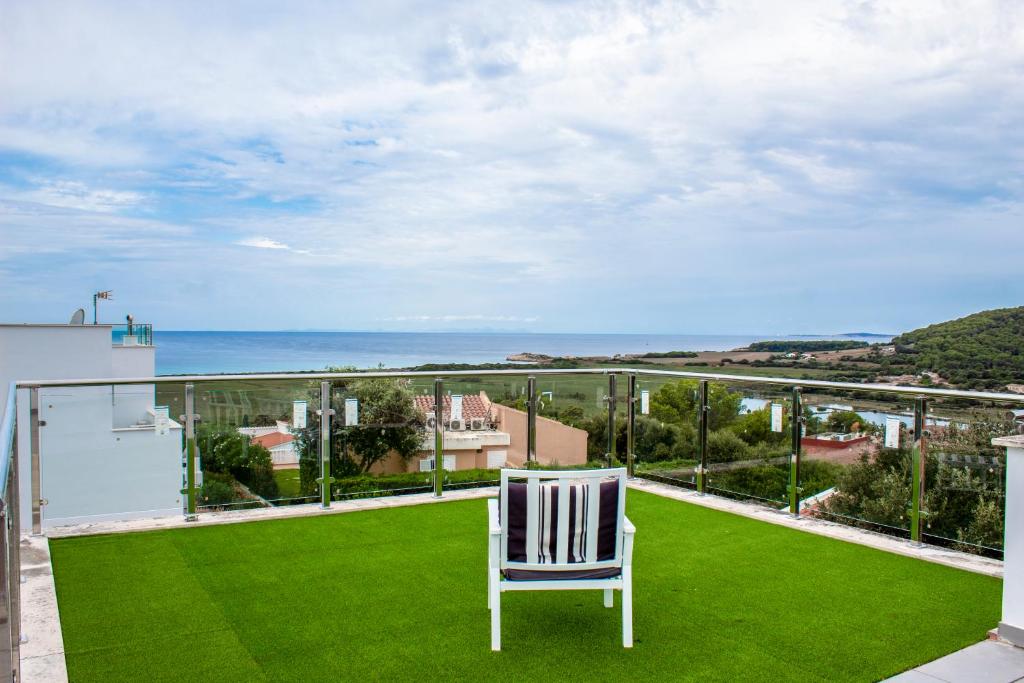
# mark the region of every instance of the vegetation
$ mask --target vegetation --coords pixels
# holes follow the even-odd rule
[[[668,351],[666,352],[651,352],[640,355],[639,358],[649,358],[653,359],[658,358],[695,358],[699,356],[698,352],[688,351]]]
[[[331,472],[333,477],[340,478],[368,474],[371,468],[392,454],[406,462],[421,449],[423,418],[414,405],[412,392],[407,381],[388,379],[361,379],[349,383],[344,390],[359,400],[359,426],[346,426],[343,419],[332,420],[331,447]],[[296,448],[300,455],[300,490],[305,495],[315,494],[317,488],[316,480],[320,477],[319,454],[320,427],[318,420],[311,420],[307,429],[297,431]],[[335,406],[336,413],[343,414],[343,406]]]
[[[900,335],[893,340],[895,355],[878,358],[881,365],[891,373],[933,371],[956,386],[975,389],[1000,389],[1009,383],[1024,382],[1024,306],[986,311],[955,320],[933,325]]]
[[[1005,423],[978,419],[965,428],[952,425],[934,436],[929,444],[925,473],[926,534],[955,542],[960,549],[975,552],[985,549],[1000,550],[1003,542],[1003,501],[1005,482],[1005,455],[991,445],[992,435],[1007,433]],[[837,493],[823,504],[826,513],[898,529],[909,529],[909,512],[911,497],[911,450],[904,447],[899,449],[881,449],[873,461],[864,456],[861,462],[844,469],[838,478]],[[950,457],[958,454],[981,455],[987,462],[961,465]]]
[[[268,499],[277,498],[279,491],[274,476],[270,453],[266,448],[250,442],[250,438],[229,427],[199,425],[197,436],[204,475],[204,485],[203,496],[209,495],[214,502],[203,502],[210,505],[223,504],[226,493],[225,485],[231,487],[230,478],[238,481],[256,495]],[[210,487],[205,486],[208,476],[211,480]]]
[[[869,346],[867,342],[851,340],[802,340],[800,341],[764,341],[752,343],[746,348],[750,351],[787,353],[791,352],[802,353],[835,351],[865,348]]]
[[[503,654],[490,653],[484,577],[486,509],[483,500],[452,502],[344,514],[139,533],[50,540],[69,679],[77,683],[139,681],[445,680],[457,676],[474,680],[565,680],[581,678],[580,663],[607,680],[682,680],[858,681],[883,679],[983,639],[1000,614],[1000,580],[630,490],[626,510],[637,527],[635,578],[636,652],[622,651],[619,612],[603,608],[600,594],[559,591],[505,594]],[[780,615],[801,615],[780,629]]]

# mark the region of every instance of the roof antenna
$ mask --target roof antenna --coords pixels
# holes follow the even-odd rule
[[[80,308],[73,313],[69,322],[70,325],[84,325],[85,313],[84,309]]]
[[[96,325],[98,321],[98,300],[102,299],[105,300],[112,300],[112,290],[106,290],[94,293],[93,297],[94,319],[93,324]]]

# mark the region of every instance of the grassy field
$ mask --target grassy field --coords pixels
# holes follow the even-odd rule
[[[77,682],[387,680],[670,680],[875,681],[982,639],[999,618],[1000,584],[997,580],[632,491],[627,511],[638,528],[635,558],[635,649],[621,648],[619,610],[605,610],[598,592],[512,593],[504,596],[502,653],[489,652],[489,620],[485,597],[486,515],[482,500],[233,525],[54,540],[51,545],[70,679]]]
[[[277,483],[280,498],[292,498],[301,496],[300,481],[300,474],[298,469],[274,470],[274,477]]]

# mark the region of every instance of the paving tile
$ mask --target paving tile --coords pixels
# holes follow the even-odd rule
[[[941,680],[927,674],[922,673],[915,668],[888,679],[884,683],[940,683]]]
[[[1009,683],[1024,678],[1024,650],[1007,644],[994,641],[983,641],[947,656],[917,667],[917,671],[950,683]]]

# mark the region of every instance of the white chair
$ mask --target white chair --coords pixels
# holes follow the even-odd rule
[[[501,650],[501,592],[531,590],[604,590],[604,607],[613,607],[613,590],[621,590],[623,647],[632,647],[632,551],[635,528],[625,516],[626,469],[554,471],[501,469],[500,498],[488,500],[489,523],[488,604],[491,614],[492,651]]]

